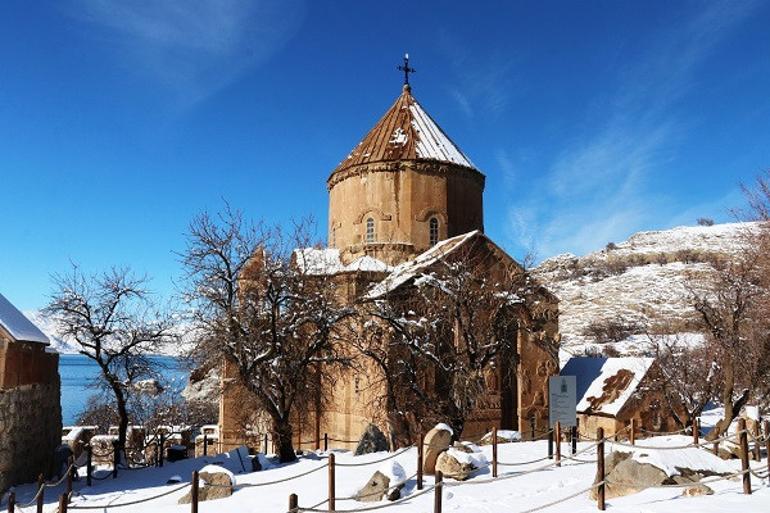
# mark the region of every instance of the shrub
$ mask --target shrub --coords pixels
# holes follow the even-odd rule
[[[713,219],[704,217],[702,217],[697,219],[697,224],[700,226],[704,226],[709,227],[714,225],[715,223]]]
[[[604,344],[620,342],[627,338],[631,335],[640,331],[640,326],[636,322],[625,320],[597,320],[590,323],[583,331],[584,336],[592,338],[598,343]]]

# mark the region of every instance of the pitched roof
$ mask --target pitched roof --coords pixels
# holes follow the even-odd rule
[[[50,344],[48,337],[0,293],[0,324],[15,341],[24,342],[32,342],[46,344]]]
[[[402,93],[391,107],[365,137],[337,167],[334,173],[354,165],[384,161],[413,160],[430,160],[455,164],[476,169],[472,162],[446,134],[427,113],[411,94],[411,88],[406,84]]]
[[[654,361],[655,358],[631,357],[606,358],[602,357],[572,357],[561,371],[560,375],[576,375],[577,397],[578,401],[577,411],[583,413],[601,413],[609,415],[617,415],[635,393]]]

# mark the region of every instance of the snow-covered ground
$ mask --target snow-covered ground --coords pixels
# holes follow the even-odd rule
[[[119,504],[153,496],[175,489],[180,484],[165,484],[174,475],[189,483],[192,470],[211,464],[223,465],[235,474],[238,486],[232,497],[200,503],[200,513],[231,512],[286,513],[289,493],[298,493],[300,506],[308,507],[325,500],[327,491],[327,474],[323,455],[312,455],[301,458],[299,462],[256,472],[244,472],[236,453],[166,464],[166,467],[121,472],[118,478],[95,482],[93,487],[87,488],[83,479],[76,483],[73,505],[98,505]],[[501,466],[499,480],[483,483],[491,477],[489,468],[477,471],[470,480],[455,487],[451,479],[443,491],[443,511],[501,513],[521,512],[547,504],[590,487],[594,478],[595,464],[565,461],[561,468],[552,467],[528,473],[543,466],[543,462],[511,467]],[[770,489],[768,483],[752,478],[754,495],[743,496],[740,478],[710,483],[715,495],[682,498],[682,488],[650,489],[634,495],[608,500],[608,510],[629,513],[705,513],[725,511],[757,512],[770,510]],[[393,469],[391,460],[366,466],[337,467],[337,510],[342,511],[372,505],[342,499],[355,493],[377,469]],[[538,459],[546,455],[546,441],[500,444],[499,461],[516,462]],[[158,499],[118,509],[126,513],[185,512],[190,511],[190,505],[178,505],[177,501],[188,490],[180,490]],[[596,512],[596,505],[584,492],[543,511],[556,513]],[[424,513],[433,511],[433,490],[423,495],[382,510],[404,513]],[[641,457],[675,464],[682,461],[700,460],[699,449],[686,449],[691,452],[679,454],[675,451],[638,451]],[[643,446],[672,446],[689,444],[689,437],[671,436],[638,441]],[[416,468],[416,449],[412,448],[393,458],[404,468],[406,476],[413,476]],[[348,453],[337,453],[337,464],[373,462],[388,455],[383,453],[355,457]],[[57,497],[63,491],[61,487],[47,491],[45,513],[55,511]],[[314,469],[318,471],[297,479],[263,487],[247,486],[286,478]],[[19,503],[31,500],[35,485],[23,485],[16,490]],[[405,488],[406,496],[415,494],[415,479],[409,478]],[[735,460],[722,463],[727,470],[739,471],[740,463]],[[486,458],[491,461],[491,447],[486,445],[482,449]],[[590,451],[579,457],[594,460]],[[765,469],[765,461],[752,465]],[[588,443],[579,443],[579,450],[588,447]],[[564,443],[563,452],[568,453],[568,446]],[[426,486],[433,482],[427,477]]]

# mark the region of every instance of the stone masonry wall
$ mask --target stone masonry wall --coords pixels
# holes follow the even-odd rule
[[[35,384],[0,390],[0,492],[14,484],[34,481],[39,473],[48,475],[52,470],[52,465],[55,448],[60,444],[61,433],[60,382],[58,372],[49,384]]]

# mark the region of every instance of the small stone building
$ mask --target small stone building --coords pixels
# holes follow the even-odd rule
[[[637,429],[652,432],[672,432],[682,427],[675,424],[674,416],[670,415],[670,405],[653,384],[659,371],[654,358],[636,357],[572,357],[561,370],[560,375],[576,376],[577,398],[577,417],[579,434],[588,437],[595,437],[597,428],[602,427],[606,436],[612,436],[620,432],[630,424],[632,418],[636,419]],[[628,432],[619,435],[623,438],[628,438]]]
[[[49,350],[49,339],[0,293],[0,492],[17,483],[34,481],[40,473],[49,474],[52,469],[55,448],[60,444],[61,429],[60,382],[58,367],[58,353]]]
[[[488,268],[518,266],[516,262],[484,234],[483,203],[485,176],[447,135],[416,100],[408,83],[386,113],[332,172],[325,183],[329,194],[328,249],[303,248],[295,251],[295,259],[311,273],[331,275],[342,300],[351,302],[377,288],[389,290],[408,287],[415,272],[426,269],[440,258],[451,258],[454,252],[471,248],[494,261]],[[533,418],[539,431],[547,425],[547,379],[558,372],[557,350],[543,351],[540,346],[558,347],[558,300],[543,289],[543,300],[539,302],[544,328],[536,333],[523,327],[515,334],[520,361],[514,370],[516,378],[510,388],[500,389],[501,380],[491,372],[487,380],[489,391],[482,405],[466,425],[464,437],[478,436],[492,426],[529,432],[529,424]],[[370,422],[384,427],[382,411],[372,407],[379,391],[369,384],[377,379],[371,372],[350,372],[336,376],[333,397],[323,409],[298,412],[295,424],[296,446],[313,449],[326,432],[333,447],[352,448]],[[226,450],[243,441],[260,446],[258,435],[249,440],[245,414],[254,411],[246,391],[232,384],[234,371],[224,362],[219,420],[220,450]],[[499,372],[509,372],[515,362],[499,362]],[[255,433],[266,429],[251,424]],[[536,345],[531,337],[539,338]]]

